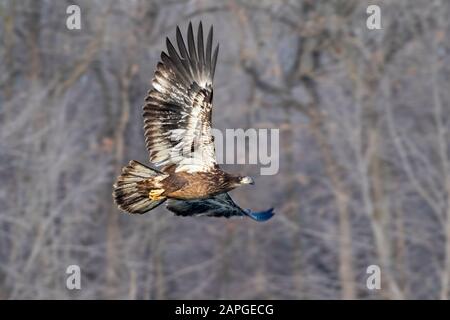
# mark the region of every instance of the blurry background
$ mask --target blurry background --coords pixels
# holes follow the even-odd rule
[[[201,298],[268,299],[448,299],[450,288],[450,148],[449,144],[450,62],[450,4],[447,0],[343,1],[257,1],[145,0],[123,1],[24,1],[2,0],[0,10],[0,299],[87,299],[102,298],[125,299]],[[257,210],[275,206],[277,215],[264,225],[247,219],[179,218],[162,208],[141,216],[121,215],[111,199],[112,183],[123,165],[133,158],[145,163],[149,159],[144,145],[141,108],[167,35],[174,39],[176,24],[185,32],[190,20],[196,28],[201,19],[206,29],[214,23],[214,37],[221,43],[215,81],[214,127],[218,128],[280,128],[280,172],[274,176],[259,176],[258,165],[227,166],[228,170],[256,176],[256,186],[242,188],[230,193],[241,206]],[[80,265],[82,290],[69,291],[65,286],[67,265]],[[373,263],[381,267],[382,290],[366,289],[366,268]],[[80,5],[82,30],[66,29],[66,7],[71,4]],[[367,30],[367,5],[380,5],[383,30]]]

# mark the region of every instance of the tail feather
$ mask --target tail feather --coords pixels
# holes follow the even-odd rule
[[[143,214],[155,208],[161,204],[166,200],[165,198],[153,201],[149,197],[149,190],[148,186],[145,182],[159,176],[164,175],[164,173],[154,168],[150,168],[136,161],[132,160],[127,166],[123,167],[121,175],[117,179],[113,187],[113,197],[115,202],[120,209],[129,213],[136,214]]]

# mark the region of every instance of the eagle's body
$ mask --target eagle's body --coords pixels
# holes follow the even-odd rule
[[[173,166],[164,171],[167,175],[167,176],[156,184],[150,179],[145,180],[148,190],[157,189],[164,190],[160,196],[170,198],[183,200],[204,199],[225,192],[229,191],[240,185],[239,180],[218,168],[214,168],[206,172],[195,172],[191,173],[183,171],[181,172],[175,172],[175,168]]]
[[[216,161],[213,137],[211,133],[211,115],[213,107],[213,81],[218,52],[218,46],[212,51],[212,27],[209,31],[205,48],[202,25],[200,22],[196,42],[191,24],[189,25],[186,46],[178,26],[176,35],[178,52],[167,37],[166,41],[168,53],[162,52],[161,57],[162,62],[158,63],[152,83],[153,89],[149,91],[143,110],[145,138],[151,161],[155,167],[148,167],[136,161],[131,161],[128,166],[124,167],[114,186],[114,198],[120,209],[132,213],[145,213],[169,199],[168,206],[169,210],[181,215],[196,215],[213,215],[217,216],[246,215],[251,216],[251,212],[243,211],[228,197],[222,195],[243,184],[253,184],[251,177],[245,177],[229,174],[221,170]]]

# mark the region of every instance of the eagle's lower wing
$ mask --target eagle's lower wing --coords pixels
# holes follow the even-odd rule
[[[232,216],[247,216],[257,221],[265,221],[271,218],[274,214],[273,209],[257,212],[252,211],[249,209],[242,209],[235,203],[227,193],[223,193],[207,199],[189,200],[181,200],[169,199],[167,202],[167,209],[173,212],[177,215],[184,216],[201,216],[201,215],[217,217],[224,217],[228,218]]]
[[[144,128],[147,148],[150,155],[150,161],[162,168],[176,164],[176,171],[186,171],[191,172],[206,171],[215,166],[216,162],[213,138],[211,132],[211,118],[213,91],[212,85],[218,51],[218,44],[212,55],[212,26],[208,34],[205,51],[203,40],[203,33],[202,24],[200,23],[197,35],[197,45],[195,45],[192,23],[188,25],[187,48],[178,27],[176,33],[178,52],[167,37],[167,53],[161,52],[162,62],[159,62],[152,83],[154,88],[148,94],[144,108]]]

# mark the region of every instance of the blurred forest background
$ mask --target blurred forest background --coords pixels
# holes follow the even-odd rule
[[[446,0],[400,0],[380,1],[334,0],[232,1],[174,0],[93,1],[1,0],[0,11],[0,299],[182,299],[260,299],[448,299],[450,291],[450,40],[450,2]],[[274,206],[278,215],[264,225],[247,219],[179,218],[162,208],[141,216],[122,215],[111,200],[112,184],[121,167],[131,159],[148,162],[143,137],[141,108],[167,35],[174,39],[177,24],[184,33],[190,20],[196,28],[201,19],[206,29],[213,23],[215,40],[221,42],[215,81],[215,107],[212,118],[216,128],[280,128],[280,172],[274,176],[259,176],[258,165],[226,166],[229,170],[256,176],[256,185],[230,193],[241,206],[258,210]],[[81,290],[66,290],[66,267],[74,263],[82,268]],[[369,4],[380,5],[383,30],[367,30],[367,8]],[[373,263],[381,267],[382,290],[368,290],[366,268]],[[66,29],[67,5],[80,5],[82,30]]]

